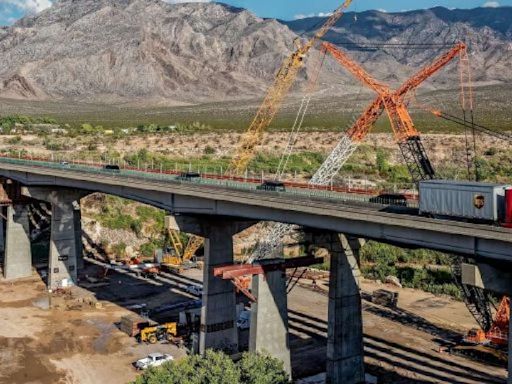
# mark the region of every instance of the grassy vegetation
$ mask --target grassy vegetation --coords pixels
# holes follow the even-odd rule
[[[164,229],[165,212],[161,210],[148,206],[137,205],[135,209],[137,214],[127,211],[127,207],[133,206],[133,203],[118,197],[107,195],[101,207],[101,212],[94,215],[94,219],[107,228],[117,230],[130,230],[139,235],[142,231],[144,224],[151,224],[152,231],[158,234],[162,233]]]
[[[11,115],[18,114],[45,119],[53,119],[77,129],[83,124],[89,124],[93,126],[101,126],[107,129],[136,127],[140,125],[148,126],[152,124],[163,126],[178,124],[189,125],[198,124],[199,128],[193,131],[244,131],[249,125],[262,99],[209,103],[199,105],[167,107],[139,107],[128,105],[113,105],[64,102],[40,102],[3,99],[0,105],[0,115]],[[358,95],[345,95],[337,97],[317,97],[313,99],[304,123],[304,131],[344,131],[349,123],[362,112],[373,97],[371,94],[362,101]],[[477,88],[475,94],[476,104],[475,117],[476,121],[501,130],[510,130],[512,120],[507,112],[509,93],[509,85],[494,85]],[[458,89],[445,91],[431,91],[419,93],[418,100],[424,105],[443,110],[452,114],[460,114],[458,103]],[[462,132],[460,127],[434,117],[429,113],[417,108],[412,103],[411,110],[416,125],[423,133],[436,133]],[[270,128],[275,131],[288,131],[293,124],[300,102],[299,98],[289,97]],[[373,132],[390,132],[389,124],[384,116],[375,126]]]
[[[414,250],[408,250],[384,244],[373,242],[368,242],[361,250],[361,260],[362,272],[365,277],[378,280],[385,281],[387,276],[394,276],[398,277],[404,287],[419,289],[436,294],[445,294],[459,299],[461,298],[460,291],[453,281],[450,268],[452,261],[450,256],[439,252],[424,249]]]

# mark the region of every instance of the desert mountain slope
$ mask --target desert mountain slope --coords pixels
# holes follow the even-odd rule
[[[488,8],[479,8],[468,10],[451,10],[441,7],[436,8],[398,13],[388,13],[376,11],[369,11],[356,14],[348,12],[326,36],[325,40],[338,44],[360,62],[374,75],[381,79],[391,82],[402,79],[430,61],[442,52],[448,50],[450,45],[458,41],[465,41],[469,48],[472,71],[475,82],[480,85],[512,82],[512,7]],[[326,18],[313,17],[284,23],[298,34],[305,35],[311,34]],[[457,86],[457,66],[452,65],[444,71],[449,75],[444,75],[438,80],[438,86],[448,87]],[[421,46],[433,44],[440,46]],[[396,43],[397,47],[389,46]]]
[[[4,28],[0,33],[0,96],[27,98],[72,98],[96,100],[139,99],[154,100],[163,99],[190,102],[261,94],[271,80],[278,64],[293,46],[294,34],[284,25],[274,20],[263,20],[244,10],[213,3],[167,4],[159,0],[60,0],[47,10],[34,17],[24,18],[10,28]]]
[[[260,97],[267,88],[284,57],[291,52],[296,35],[307,37],[325,20],[320,18],[309,18],[288,22],[261,19],[247,11],[218,3],[203,3],[167,4],[160,0],[57,0],[52,7],[35,16],[24,18],[11,27],[0,27],[0,97],[36,100],[50,99],[107,102],[132,102],[150,104],[194,103]],[[450,44],[458,40],[468,41],[471,51],[471,62],[475,81],[478,85],[509,83],[512,75],[512,8],[480,8],[472,10],[454,10],[438,7],[433,9],[392,14],[374,11],[345,15],[327,35],[326,40],[340,44],[374,76],[395,86],[449,47],[447,46],[407,46],[411,44]],[[328,59],[320,81],[320,90],[327,94],[355,92],[362,87],[341,69],[332,59]],[[425,84],[425,88],[458,88],[457,66],[452,64],[433,80]],[[375,44],[399,44],[391,49],[388,45],[374,50]],[[308,69],[314,68],[316,60],[309,60]]]

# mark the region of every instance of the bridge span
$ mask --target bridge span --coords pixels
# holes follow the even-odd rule
[[[52,203],[52,221],[49,269],[49,286],[56,286],[65,279],[76,281],[82,253],[79,202],[81,197],[96,191],[134,200],[163,209],[174,215],[177,229],[205,237],[205,264],[200,349],[215,348],[237,351],[237,340],[234,290],[230,282],[214,277],[213,268],[233,263],[232,236],[259,221],[276,221],[302,226],[315,245],[328,250],[331,260],[331,276],[329,302],[329,323],[327,376],[330,383],[363,383],[364,377],[361,308],[356,262],[363,238],[410,248],[426,248],[459,255],[476,260],[475,283],[504,294],[512,295],[512,230],[493,226],[436,219],[419,216],[414,208],[384,206],[342,193],[292,189],[285,192],[259,191],[240,182],[196,180],[187,181],[168,174],[130,170],[108,171],[94,166],[74,165],[0,158],[0,175],[4,184],[16,182],[21,186],[20,195]],[[253,278],[253,291],[258,293],[251,328],[251,349],[264,350],[282,359],[289,369],[290,361],[287,333],[286,291],[282,274],[271,271],[263,278]],[[7,207],[5,226],[5,269],[7,277],[21,277],[31,268],[27,213],[22,204],[14,202]]]

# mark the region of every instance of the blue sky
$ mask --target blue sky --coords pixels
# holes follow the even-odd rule
[[[246,8],[263,17],[271,17],[289,20],[307,16],[322,15],[331,11],[341,4],[341,0],[223,0],[223,2],[236,6]],[[350,9],[358,12],[370,9],[381,9],[389,12],[432,7],[438,5],[450,8],[471,8],[483,6],[512,6],[512,0],[439,0],[417,0],[413,2],[409,0],[354,0]],[[51,5],[52,0],[0,0],[0,25],[8,25],[24,15],[37,13]],[[187,2],[184,0],[163,0],[171,3],[176,2]],[[207,0],[195,0],[199,1],[209,1]]]

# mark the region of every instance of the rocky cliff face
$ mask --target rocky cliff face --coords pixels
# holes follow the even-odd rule
[[[160,0],[57,0],[52,7],[35,16],[24,18],[11,27],[0,28],[0,97],[27,99],[75,99],[80,101],[115,102],[133,102],[149,104],[174,104],[237,99],[263,95],[284,57],[293,49],[293,40],[299,35],[312,33],[324,20],[311,18],[286,23],[258,18],[247,11],[216,3],[167,4]],[[475,81],[480,85],[510,82],[512,62],[512,8],[463,10],[435,9],[392,14],[373,11],[346,15],[325,38],[330,41],[339,44],[378,78],[396,85],[449,47],[408,45],[430,43],[443,44],[465,39],[471,47],[471,58]],[[354,92],[362,87],[343,71],[332,60],[328,60],[320,82],[320,89],[326,93]],[[454,88],[458,86],[457,66],[451,64],[435,82],[426,83],[427,87]],[[310,60],[309,68],[314,67],[315,61]],[[376,44],[387,44],[375,49]]]
[[[167,4],[159,0],[59,0],[49,9],[36,16],[22,19],[12,27],[1,29],[0,36],[0,96],[38,99],[51,98],[71,98],[108,101],[127,100],[194,102],[205,100],[215,100],[260,94],[270,82],[278,64],[291,49],[294,35],[287,27],[273,20],[263,20],[244,10],[213,3]]]
[[[358,13],[347,13],[327,35],[324,39],[340,46],[361,63],[374,75],[380,79],[392,82],[403,79],[441,53],[449,49],[450,45],[458,41],[466,42],[469,48],[472,71],[475,82],[481,84],[512,83],[512,7],[490,8],[480,8],[469,10],[451,10],[441,7],[431,9],[397,13],[388,13],[373,11]],[[322,18],[308,18],[284,23],[298,34],[311,34],[326,19]],[[453,65],[446,69],[437,86],[457,87],[457,67]]]

